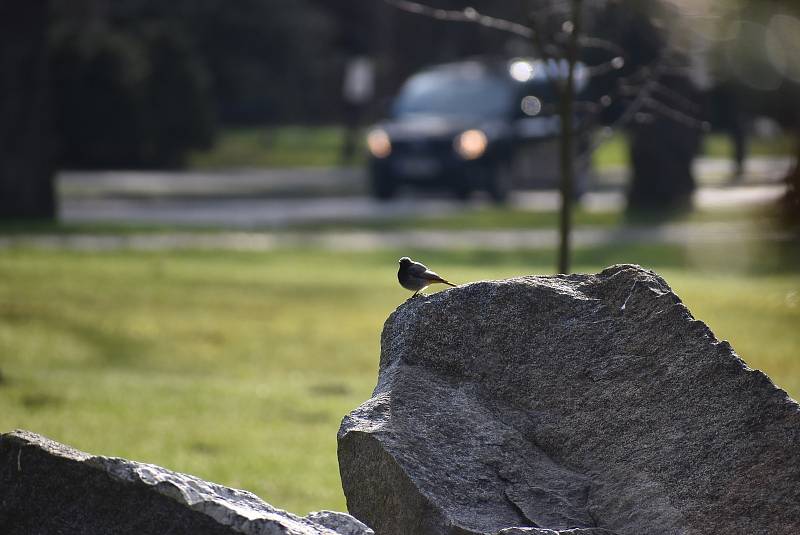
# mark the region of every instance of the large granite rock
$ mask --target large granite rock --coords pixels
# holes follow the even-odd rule
[[[390,316],[383,330],[378,383],[372,398],[344,418],[339,435],[339,464],[349,512],[383,535],[488,534],[710,534],[800,534],[800,407],[761,372],[748,368],[726,342],[717,340],[705,324],[696,320],[660,276],[635,266],[619,265],[595,275],[532,277],[475,283],[407,301]]]
[[[251,493],[221,486],[156,466],[115,458],[92,456],[27,431],[18,431],[0,436],[0,532],[4,535],[106,535],[119,534],[142,535],[335,535],[371,535],[372,531],[349,515],[327,511],[316,512],[302,518],[270,506]]]

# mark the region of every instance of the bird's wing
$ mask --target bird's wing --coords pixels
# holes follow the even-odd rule
[[[421,277],[429,280],[447,282],[443,278],[436,273],[430,270],[426,270],[425,272],[419,275]]]
[[[420,277],[425,277],[425,274],[429,272],[428,268],[423,264],[416,262],[412,262],[408,268],[408,273],[415,276]]]

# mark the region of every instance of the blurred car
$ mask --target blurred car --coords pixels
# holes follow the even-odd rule
[[[511,190],[517,188],[556,187],[558,183],[558,137],[560,129],[556,95],[550,78],[565,77],[566,63],[518,58],[510,60],[472,60],[433,66],[410,77],[393,100],[389,117],[368,130],[369,171],[373,194],[379,199],[391,199],[401,186],[446,189],[465,199],[475,190],[485,190],[496,201],[503,202]],[[588,76],[584,65],[578,64],[575,71],[576,91],[579,95],[587,86]],[[588,163],[576,170],[576,192],[585,189]],[[580,131],[580,140],[587,137],[584,118],[576,115],[576,131]]]

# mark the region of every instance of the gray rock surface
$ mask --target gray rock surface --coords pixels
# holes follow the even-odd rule
[[[98,534],[175,535],[181,534],[204,535],[371,535],[372,531],[349,515],[324,511],[302,518],[273,507],[249,492],[229,488],[159,467],[118,458],[92,456],[26,430],[0,435],[0,532],[4,535]]]
[[[717,340],[705,324],[696,320],[660,276],[636,266],[619,265],[595,275],[532,277],[474,283],[405,302],[387,319],[382,335],[379,379],[372,398],[344,418],[339,434],[339,464],[349,512],[383,535],[490,534],[516,535],[781,534],[800,534],[800,407],[760,371],[749,369],[726,342]]]
[[[341,535],[372,535],[375,533],[362,523],[351,516],[345,513],[322,510],[324,511],[313,512],[308,514],[305,519],[325,527]]]

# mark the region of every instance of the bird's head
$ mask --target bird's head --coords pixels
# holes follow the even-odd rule
[[[411,264],[412,262],[410,258],[408,257],[403,257],[399,259],[399,263],[401,266],[405,266]]]

